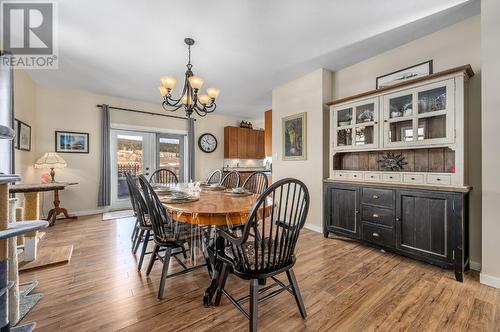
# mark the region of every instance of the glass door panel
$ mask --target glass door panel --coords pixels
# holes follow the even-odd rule
[[[389,115],[391,119],[394,118],[405,117],[413,115],[413,94],[408,94],[410,95],[405,95],[389,99]]]
[[[374,106],[373,102],[369,104],[358,106],[356,108],[356,124],[361,124],[367,122],[371,122],[375,121]]]
[[[337,111],[337,126],[340,127],[344,126],[348,126],[352,124],[352,116],[353,110],[352,108],[348,108],[346,109],[345,109]]]
[[[355,145],[363,145],[374,144],[374,140],[375,134],[374,126],[366,126],[364,127],[356,127],[355,130]]]
[[[410,120],[405,121],[391,122],[389,126],[389,142],[408,142],[414,140],[413,129],[413,122],[414,121]]]
[[[350,128],[346,129],[341,129],[337,131],[337,146],[352,146],[352,129]]]
[[[444,138],[446,137],[447,128],[446,121],[446,115],[441,115],[437,116],[433,116],[418,119],[418,129],[419,135],[418,140]]]
[[[160,168],[165,168],[169,169],[174,172],[177,176],[180,182],[185,182],[184,169],[184,136],[176,135],[158,134],[157,147],[158,164]]]
[[[446,108],[447,97],[446,86],[442,86],[434,89],[418,92],[418,112],[419,114],[439,111],[447,109]]]

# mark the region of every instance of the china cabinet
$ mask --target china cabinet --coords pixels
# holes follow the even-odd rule
[[[473,74],[471,67],[467,65],[346,98],[329,103],[330,109],[330,176],[324,183],[324,215],[323,232],[325,237],[334,234],[352,239],[409,257],[454,270],[456,279],[462,282],[464,269],[468,268],[468,194],[471,189],[468,185],[467,168],[467,136],[466,107],[467,81]]]

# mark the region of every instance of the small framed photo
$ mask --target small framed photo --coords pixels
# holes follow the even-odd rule
[[[15,137],[13,141],[14,141],[14,147],[15,149],[19,149],[19,121],[16,119],[14,119],[14,125],[13,129],[15,130]]]
[[[433,73],[433,62],[434,61],[430,60],[425,62],[409,67],[387,74],[380,76],[376,78],[376,89],[378,89],[394,85],[402,82],[420,77],[429,75]]]
[[[282,156],[283,160],[306,160],[307,140],[307,116],[306,112],[286,117],[282,119],[282,129],[283,149]]]
[[[17,145],[19,150],[26,151],[31,151],[31,126],[19,120],[17,120],[18,124],[18,132]]]
[[[59,153],[89,153],[89,133],[74,132],[64,131],[55,131],[55,151]]]

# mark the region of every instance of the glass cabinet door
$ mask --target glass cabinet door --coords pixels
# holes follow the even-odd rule
[[[453,143],[454,139],[454,80],[452,79],[446,81],[434,83],[411,89],[387,95],[383,97],[384,112],[384,147],[399,146],[409,146],[431,144]]]
[[[340,106],[333,109],[333,114],[332,124],[334,129],[333,132],[334,149],[339,150],[357,150],[378,147],[378,97],[366,100],[357,102],[344,106]]]

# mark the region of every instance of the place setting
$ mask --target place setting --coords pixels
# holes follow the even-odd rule
[[[188,193],[183,191],[171,191],[170,193],[162,197],[160,200],[163,203],[175,204],[186,203],[194,202],[199,200],[199,197]]]
[[[249,196],[254,194],[250,191],[244,188],[240,187],[236,187],[236,188],[225,189],[223,193],[228,196],[240,197],[244,197]]]

